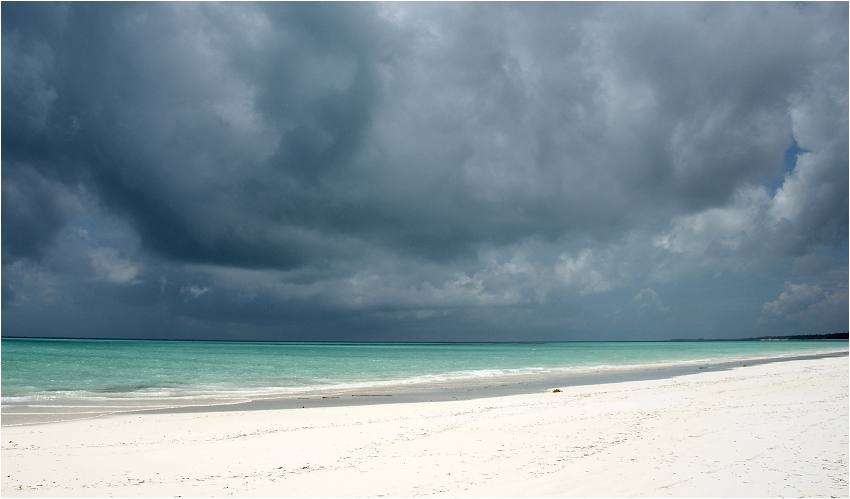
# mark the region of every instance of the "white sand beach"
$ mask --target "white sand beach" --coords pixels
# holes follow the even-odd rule
[[[848,496],[848,357],[796,360],[655,380],[560,388],[561,391],[459,401],[255,411],[125,415],[56,423],[2,428],[2,496],[7,497],[356,497],[417,497],[564,497],[627,496],[680,497]]]

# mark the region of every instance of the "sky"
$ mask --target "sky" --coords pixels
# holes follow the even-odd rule
[[[570,3],[83,3],[2,2],[2,336],[250,340],[405,341],[521,341],[715,339],[844,332],[848,327],[848,3]]]

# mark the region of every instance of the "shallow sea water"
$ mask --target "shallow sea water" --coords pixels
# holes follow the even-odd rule
[[[643,368],[815,354],[848,350],[848,341],[617,342],[489,343],[305,343],[277,342],[210,342],[190,341],[2,339],[2,422],[62,419],[71,413],[80,416],[147,408],[171,408],[192,405],[229,404],[280,397],[298,397],[356,389],[402,389],[413,386],[528,378],[533,375],[595,372],[608,369]]]

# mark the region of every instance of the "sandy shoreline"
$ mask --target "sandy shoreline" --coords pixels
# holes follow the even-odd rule
[[[489,497],[592,496],[711,496],[734,497],[789,496],[848,496],[848,360],[847,356],[767,363],[668,378],[561,387],[562,391],[443,401],[243,411],[132,414],[2,429],[2,496],[224,497],[448,496]]]

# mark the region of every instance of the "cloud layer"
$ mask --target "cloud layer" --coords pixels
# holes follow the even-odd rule
[[[848,11],[845,3],[642,4],[194,3],[2,4],[2,208],[3,324],[7,335],[305,339],[491,340],[506,339],[645,339],[752,336],[761,332],[818,333],[847,329],[848,125]]]

